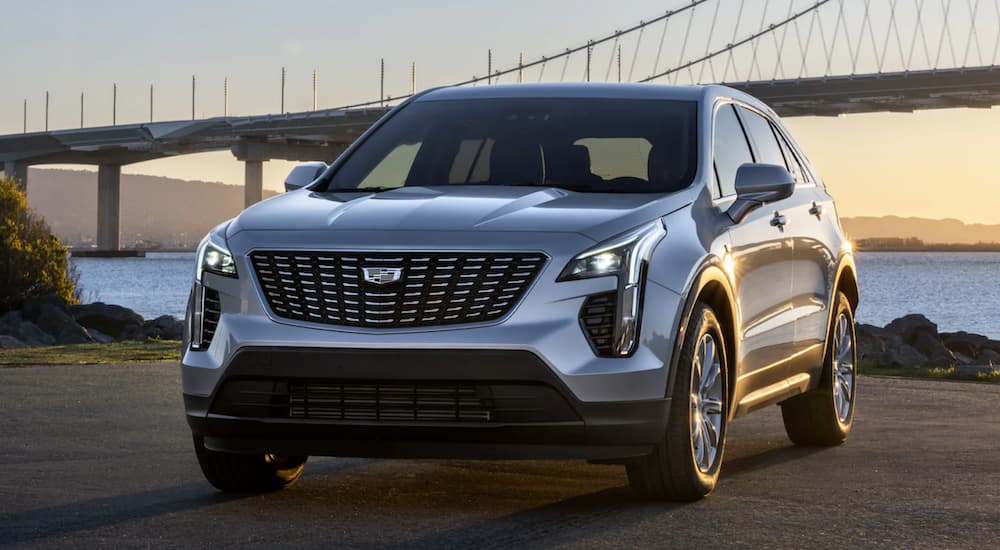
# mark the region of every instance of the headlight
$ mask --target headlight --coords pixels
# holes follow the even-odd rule
[[[225,230],[229,223],[225,223],[216,227],[203,239],[198,248],[197,255],[196,280],[201,281],[203,272],[208,272],[223,276],[236,278],[238,276],[234,259],[227,247],[225,239]]]
[[[617,303],[612,351],[615,356],[629,356],[634,351],[638,338],[638,330],[641,310],[644,267],[657,243],[667,234],[661,220],[656,220],[624,234],[578,255],[568,264],[560,275],[557,281],[566,281],[615,275],[618,279]]]

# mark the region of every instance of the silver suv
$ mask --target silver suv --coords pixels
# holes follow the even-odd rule
[[[852,425],[856,390],[854,312],[858,302],[857,273],[830,195],[778,117],[760,101],[724,86],[682,87],[648,85],[517,85],[439,89],[419,94],[388,113],[327,168],[311,164],[315,181],[250,208],[210,232],[199,248],[182,369],[185,408],[202,470],[210,483],[225,491],[271,491],[296,481],[308,455],[431,458],[579,458],[626,465],[630,485],[643,496],[693,501],[716,486],[730,420],[767,405],[780,404],[788,434],[796,444],[825,446],[843,443]]]

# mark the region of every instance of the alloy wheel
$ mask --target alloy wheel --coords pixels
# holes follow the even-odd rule
[[[699,341],[693,358],[690,402],[691,440],[696,465],[702,473],[709,473],[714,466],[720,448],[723,423],[723,392],[721,371],[722,365],[717,342],[712,334],[704,334]]]
[[[833,395],[837,416],[841,423],[845,423],[850,416],[853,404],[854,394],[854,387],[856,380],[854,346],[854,337],[849,325],[850,321],[846,314],[842,313],[837,318],[835,328],[832,354],[833,360]]]

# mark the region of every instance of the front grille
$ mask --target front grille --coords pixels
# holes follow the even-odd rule
[[[617,304],[617,292],[608,292],[589,296],[585,301],[580,312],[580,321],[591,345],[597,354],[603,356],[610,356],[612,351],[612,343],[614,331],[614,322]]]
[[[484,384],[429,382],[402,383],[398,382],[317,380],[268,380],[239,379],[226,382],[213,404],[212,413],[235,417],[367,422],[405,422],[428,423],[453,422],[488,423],[576,421],[578,417],[558,392],[545,384]]]
[[[211,343],[217,328],[221,314],[221,303],[218,291],[205,287],[204,290],[204,297],[201,346],[206,347]]]
[[[538,274],[546,259],[542,254],[482,253],[367,253],[262,251],[252,253],[250,257],[268,304],[275,315],[288,319],[335,325],[376,328],[403,328],[491,321],[504,316],[516,305]],[[365,269],[373,276],[386,275],[380,284],[366,280]]]

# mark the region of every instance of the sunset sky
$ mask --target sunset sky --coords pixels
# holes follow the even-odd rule
[[[110,125],[112,84],[118,82],[118,122],[145,122],[149,115],[149,84],[156,86],[155,119],[162,120],[189,119],[191,74],[198,75],[197,115],[222,115],[224,78],[229,77],[231,115],[259,114],[279,111],[281,66],[287,67],[286,110],[298,111],[312,108],[311,71],[318,70],[320,108],[377,98],[379,58],[386,58],[387,94],[408,93],[410,62],[416,62],[418,89],[485,74],[486,49],[492,48],[497,65],[510,66],[522,50],[528,59],[550,54],[685,4],[687,0],[632,0],[625,9],[621,3],[571,0],[483,2],[440,0],[420,3],[388,0],[372,5],[360,3],[177,0],[165,3],[61,0],[44,4],[21,3],[4,7],[5,48],[4,83],[0,88],[0,134],[22,131],[22,105],[28,99],[28,131],[42,130],[45,91],[50,91],[50,129],[78,127],[80,92],[86,93],[86,125]],[[953,109],[906,114],[877,114],[827,118],[794,118],[786,121],[815,162],[846,216],[895,214],[991,223],[999,222],[994,205],[1000,198],[995,162],[1000,144],[1000,110]],[[123,171],[241,184],[244,168],[228,153],[212,153],[126,166]],[[290,164],[274,161],[265,168],[266,186],[277,190]],[[812,1],[778,0],[774,20],[790,8],[807,6]],[[739,35],[735,13],[723,13],[719,25],[730,24],[729,35]],[[682,24],[666,35],[667,49],[682,42]],[[596,51],[595,63],[602,78],[609,56]],[[833,60],[843,65],[851,56],[839,50]],[[981,38],[984,51],[992,48],[993,34]],[[660,28],[652,29],[647,44],[660,39]],[[574,65],[566,79],[581,79]]]

